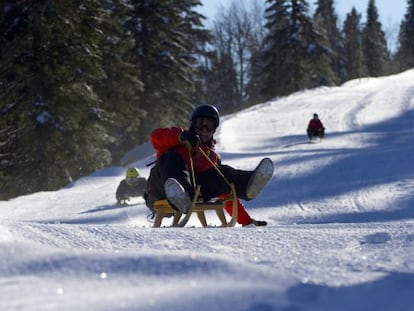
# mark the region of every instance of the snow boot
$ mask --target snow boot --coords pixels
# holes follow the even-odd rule
[[[267,222],[265,221],[263,221],[252,219],[251,220],[248,224],[242,225],[242,227],[246,227],[263,226],[267,226]]]
[[[172,178],[168,178],[165,183],[164,186],[165,193],[169,202],[183,214],[187,214],[189,210],[192,203],[192,202],[189,196],[185,191],[183,187],[176,179]]]
[[[254,224],[256,226],[267,226],[267,222],[265,221],[258,220],[252,219],[252,224]]]
[[[257,197],[260,193],[266,184],[269,182],[273,175],[274,167],[272,160],[269,158],[263,158],[260,162],[254,171],[249,181],[247,188],[246,194],[249,199],[253,199]]]

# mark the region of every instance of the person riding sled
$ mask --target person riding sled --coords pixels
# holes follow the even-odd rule
[[[145,177],[141,177],[138,168],[132,167],[127,169],[125,178],[120,183],[116,191],[116,199],[119,204],[127,204],[131,197],[136,197],[143,196],[146,190],[147,182]]]
[[[273,162],[268,158],[262,159],[256,168],[252,171],[238,169],[222,164],[218,154],[214,151],[215,140],[213,136],[220,122],[220,116],[216,107],[211,105],[202,105],[195,108],[190,117],[190,128],[184,129],[179,127],[159,128],[152,131],[151,136],[151,142],[156,152],[156,164],[150,171],[145,198],[147,206],[154,212],[153,204],[156,200],[167,199],[174,208],[185,214],[190,210],[195,189],[191,183],[192,170],[194,174],[196,184],[200,185],[202,197],[205,202],[217,197],[228,195],[231,190],[229,185],[219,173],[216,168],[220,171],[229,182],[234,184],[237,197],[246,201],[256,198],[272,177],[274,168]],[[250,217],[242,203],[238,200],[238,213],[237,222],[243,226],[252,224],[258,226],[264,226],[268,224],[264,221],[258,221]],[[231,201],[224,209],[232,215]]]
[[[309,140],[310,141],[311,141],[313,137],[318,137],[321,139],[323,138],[325,133],[325,129],[320,119],[319,118],[318,114],[314,113],[313,118],[309,121],[307,129],[307,133]]]

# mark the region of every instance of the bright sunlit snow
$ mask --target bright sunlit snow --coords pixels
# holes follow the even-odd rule
[[[218,219],[212,214],[206,214],[211,227],[203,229],[194,215],[186,228],[152,228],[147,219],[149,211],[140,197],[128,208],[115,205],[115,191],[128,166],[109,168],[83,178],[58,191],[36,193],[0,203],[0,310],[140,310],[196,311],[356,310],[414,310],[414,69],[394,76],[353,80],[340,87],[322,88],[306,91],[265,103],[223,118],[217,136],[217,149],[225,163],[244,169],[253,169],[262,157],[269,157],[275,162],[275,173],[271,182],[258,198],[245,204],[253,218],[269,221],[268,227],[250,227],[218,228]],[[307,123],[316,111],[326,127],[326,138],[317,143],[309,143],[306,136]],[[146,165],[154,159],[145,144],[145,153],[138,148],[126,158],[139,168],[143,176],[148,177],[149,169]],[[172,221],[168,219],[162,224],[168,226]]]

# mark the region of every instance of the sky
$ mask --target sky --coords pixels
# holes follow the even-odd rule
[[[136,166],[147,179],[154,154],[147,144],[132,151],[128,157],[130,164],[123,167],[109,167],[82,178],[56,191],[44,191],[0,202],[0,310],[59,310],[222,311],[337,310],[414,311],[414,85],[414,69],[394,76],[353,80],[339,87],[321,87],[292,94],[222,117],[216,136],[223,163],[244,169],[253,169],[263,157],[270,157],[275,165],[274,178],[257,198],[244,203],[252,218],[268,221],[267,227],[243,227],[221,228],[215,213],[207,213],[208,228],[202,228],[194,214],[185,228],[170,228],[171,219],[164,220],[162,228],[154,228],[147,218],[149,211],[141,197],[133,198],[128,206],[117,206],[114,193],[128,166]],[[317,111],[326,129],[326,137],[321,141],[308,142],[305,131],[309,120]]]
[[[381,21],[384,27],[390,25],[397,24],[399,25],[407,9],[407,0],[375,0]],[[342,22],[353,7],[365,18],[369,0],[336,0],[335,5],[336,11]],[[208,17],[213,18],[219,12],[220,8],[228,6],[233,0],[201,0],[203,6],[199,10]],[[314,6],[315,1],[308,1],[310,6]],[[249,0],[244,0],[248,3]]]
[[[387,40],[391,49],[395,49],[395,46],[398,35],[400,23],[407,11],[407,0],[375,0],[383,30],[386,34]],[[362,22],[366,21],[365,20],[369,0],[335,0],[335,9],[338,16],[338,20],[342,26],[347,14],[351,11],[353,6],[362,16]],[[200,9],[200,12],[204,15],[209,18],[206,25],[213,19],[214,20],[221,8],[228,6],[234,0],[201,0],[203,5]],[[313,0],[308,2],[311,8],[315,6],[315,1]],[[243,0],[247,3],[251,0]]]

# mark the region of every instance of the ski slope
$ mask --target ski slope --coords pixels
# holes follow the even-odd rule
[[[257,199],[244,203],[252,217],[269,222],[268,227],[251,227],[217,228],[218,219],[207,213],[210,228],[202,228],[194,215],[186,228],[152,228],[147,219],[149,211],[140,197],[130,207],[115,206],[115,191],[127,167],[111,167],[80,179],[58,191],[36,193],[0,202],[0,310],[184,310],[213,311],[218,310],[263,311],[290,310],[414,310],[414,69],[394,76],[353,80],[339,87],[321,88],[301,92],[261,104],[223,118],[217,134],[217,150],[226,164],[245,169],[253,169],[262,157],[270,157],[275,163],[274,178]],[[320,143],[308,143],[305,132],[308,121],[316,111],[326,127],[326,138]],[[133,164],[147,177],[150,169],[145,165],[153,160],[153,155],[143,156],[138,147]]]

